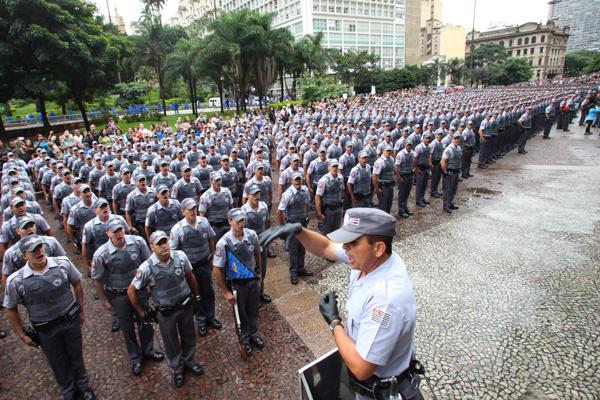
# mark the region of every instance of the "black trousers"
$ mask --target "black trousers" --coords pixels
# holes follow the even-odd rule
[[[258,335],[258,318],[260,302],[260,284],[258,280],[246,280],[248,281],[234,282],[232,284],[232,288],[237,291],[237,301],[241,325],[241,333],[242,339],[245,343],[249,342],[250,338]]]
[[[441,177],[441,172],[440,160],[433,160],[433,166],[431,170],[431,194],[438,193],[438,188],[440,183]]]
[[[554,122],[553,118],[549,118],[551,119],[545,119],[544,124],[544,130],[543,137],[548,138],[552,127],[552,126]]]
[[[521,131],[517,142],[518,146],[518,151],[524,151],[527,140],[530,134],[531,130],[530,128],[521,128]]]
[[[419,169],[416,173],[416,203],[424,202],[425,198],[424,198],[426,190],[429,177],[429,168],[419,167]]]
[[[462,173],[464,175],[468,175],[470,172],[470,166],[471,168],[473,149],[470,147],[466,147],[466,145],[462,153],[462,159],[461,163]]]
[[[412,188],[413,184],[413,173],[409,173],[405,174],[401,174],[402,179],[398,185],[398,210],[400,213],[408,210],[407,201],[410,195]]]
[[[150,324],[142,324],[132,306],[126,293],[115,295],[107,294],[107,298],[113,307],[114,312],[120,325],[127,349],[128,355],[132,363],[141,362],[144,355],[148,355],[154,352],[153,342],[154,330]],[[138,298],[142,307],[146,308],[147,304],[147,297],[146,292],[138,291]],[[139,343],[136,334],[136,323],[138,328]]]
[[[77,315],[73,320],[64,322],[51,328],[48,330],[39,332],[42,350],[55,377],[61,393],[65,399],[75,399],[77,391],[87,391],[89,388],[88,383],[88,379],[82,356],[82,337],[80,321]]]
[[[196,348],[196,332],[194,326],[192,306],[188,307],[174,311],[167,315],[160,312],[157,313],[161,335],[163,340],[165,353],[168,361],[169,366],[173,373],[183,374],[185,366],[191,367],[194,363],[194,359]]]
[[[459,176],[458,171],[450,171],[449,169],[448,174],[444,175],[443,184],[443,204],[444,208],[449,208],[453,201],[457,191]]]
[[[206,326],[207,322],[208,321],[215,318],[215,295],[212,277],[212,266],[210,262],[210,258],[193,263],[192,262],[193,273],[197,281],[199,292],[201,299],[201,308],[195,313],[196,324]]]
[[[290,239],[289,244],[288,252],[289,258],[289,269],[290,275],[297,275],[298,272],[305,271],[305,256],[306,252],[304,247],[295,236]]]

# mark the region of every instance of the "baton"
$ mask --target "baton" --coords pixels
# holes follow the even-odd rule
[[[243,360],[245,360],[249,357],[244,348],[244,345],[241,334],[241,323],[239,314],[239,310],[237,300],[237,291],[233,290],[232,292],[235,302],[233,306],[235,327],[236,333],[238,337],[238,342],[240,355]]]

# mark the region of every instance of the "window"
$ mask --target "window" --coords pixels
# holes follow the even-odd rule
[[[341,21],[339,20],[328,20],[327,22],[328,30],[331,31],[341,31]]]
[[[531,43],[534,44],[536,43],[536,36],[533,36],[531,39]]]
[[[533,55],[535,51],[535,48],[531,48],[530,50],[530,54]]]
[[[499,41],[498,45],[499,43],[499,45],[504,47],[504,41],[502,40],[500,41]]]
[[[523,55],[527,55],[528,51],[528,49],[523,49]]]
[[[393,25],[389,24],[384,24],[382,25],[383,33],[386,34],[392,34],[393,32]]]
[[[511,38],[509,41],[509,47],[513,46],[513,41]]]
[[[315,32],[321,31],[325,31],[326,29],[326,20],[324,19],[313,19],[313,28]]]
[[[510,51],[507,51],[507,54],[510,58],[512,55],[512,50],[508,50]]]
[[[356,32],[356,24],[349,24],[348,27],[348,31],[351,32]]]
[[[529,38],[528,37],[524,39],[524,43],[525,45],[529,44]]]
[[[517,56],[520,56],[521,55],[521,51],[519,48],[516,53]]]
[[[520,45],[518,46],[522,45],[522,40],[520,37],[517,42],[517,45]]]
[[[541,55],[543,53],[544,49],[542,46],[539,51]]]
[[[538,66],[541,66],[542,64],[542,58],[540,58],[542,57],[538,58]]]
[[[542,35],[541,38],[541,42],[544,43],[545,41],[545,35]]]

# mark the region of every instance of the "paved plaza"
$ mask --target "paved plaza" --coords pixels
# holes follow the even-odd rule
[[[551,140],[542,140],[540,135],[529,142],[526,156],[511,153],[484,172],[474,171],[475,177],[461,182],[456,203],[461,209],[449,216],[442,212],[441,199],[422,209],[413,206],[414,217],[399,221],[395,249],[406,263],[416,289],[418,305],[416,352],[427,368],[437,399],[600,399],[600,189],[599,135],[584,136],[581,128],[572,126],[573,134],[553,131]],[[294,287],[289,283],[287,256],[278,242],[274,247],[280,258],[270,259],[266,287],[275,302],[261,309],[260,330],[268,345],[245,363],[239,358],[231,311],[218,294],[218,316],[224,324],[223,329],[198,340],[197,360],[205,367],[206,374],[198,378],[188,374],[183,389],[173,389],[167,363],[146,363],[141,378],[132,377],[121,333],[110,333],[110,316],[95,299],[91,280],[84,282],[86,319],[84,330],[84,353],[92,388],[101,399],[176,399],[199,398],[222,399],[289,399],[299,397],[297,369],[333,347],[331,336],[317,309],[320,294],[335,287],[344,301],[348,274],[347,267],[312,258],[306,261],[318,274]],[[58,399],[58,390],[40,351],[25,347],[10,330],[10,336],[0,342],[0,399]],[[2,329],[9,328],[4,315],[0,320]],[[83,265],[79,256],[72,256],[77,266]],[[56,231],[60,239],[64,242],[64,232]]]

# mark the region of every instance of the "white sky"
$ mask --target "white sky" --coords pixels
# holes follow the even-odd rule
[[[475,26],[477,30],[484,30],[493,25],[512,25],[527,22],[546,22],[548,11],[548,0],[477,0],[477,5]],[[444,22],[463,26],[469,31],[472,25],[473,11],[473,0],[443,0],[443,18]],[[113,18],[115,5],[118,4],[117,8],[118,14],[124,17],[128,29],[130,22],[138,19],[143,5],[140,0],[130,0],[124,1],[108,0]],[[163,11],[163,21],[167,20],[176,13],[179,0],[168,0]],[[107,0],[92,0],[96,5],[100,13],[106,15],[106,6]]]

